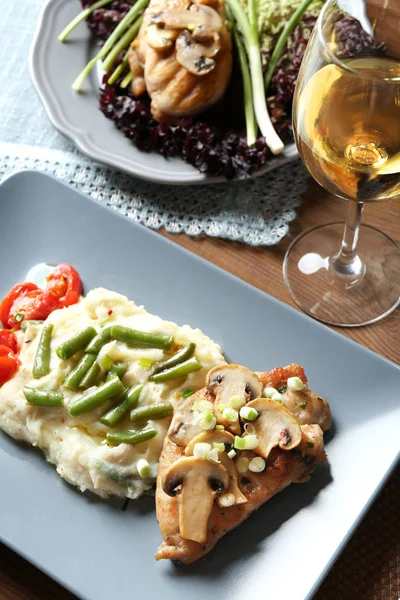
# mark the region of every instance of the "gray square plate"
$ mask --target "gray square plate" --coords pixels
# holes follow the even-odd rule
[[[165,318],[199,327],[222,345],[227,357],[258,371],[296,361],[304,365],[312,386],[330,401],[335,421],[335,430],[326,437],[329,463],[319,466],[308,484],[293,485],[270,501],[238,529],[228,534],[206,558],[187,568],[167,561],[156,562],[153,556],[161,539],[151,498],[131,503],[125,513],[113,504],[80,494],[61,480],[40,453],[16,443],[0,432],[0,539],[79,596],[88,600],[124,600],[131,598],[174,600],[178,598],[231,600],[257,598],[300,600],[311,597],[395,464],[399,448],[400,412],[400,368],[159,236],[104,207],[51,178],[35,172],[25,172],[7,179],[0,187],[0,297],[37,262],[71,262],[81,273],[86,290],[101,285],[125,294]]]
[[[79,94],[73,92],[70,86],[98,48],[85,23],[80,25],[63,44],[58,41],[58,35],[64,28],[79,12],[80,4],[77,0],[49,0],[43,9],[31,50],[30,65],[32,80],[50,120],[59,131],[74,142],[81,151],[92,159],[124,171],[139,178],[165,184],[184,184],[213,183],[226,180],[222,178],[210,177],[201,173],[197,169],[180,159],[166,159],[158,153],[146,153],[139,150],[116,128],[113,122],[105,118],[98,107],[100,79],[99,73],[93,70]],[[288,144],[281,156],[272,159],[261,169],[254,176],[263,174],[298,157],[295,144]]]

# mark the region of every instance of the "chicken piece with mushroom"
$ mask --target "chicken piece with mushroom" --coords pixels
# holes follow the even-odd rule
[[[161,484],[163,490],[168,496],[175,497],[178,493],[179,519],[179,530],[182,538],[201,543],[206,542],[208,521],[216,495],[222,493],[227,489],[229,481],[228,473],[224,466],[209,460],[200,459],[195,457],[182,457],[170,466],[164,474]]]
[[[232,45],[231,36],[226,24],[225,6],[223,0],[216,0],[211,6],[206,3],[198,2],[191,4],[190,0],[151,0],[144,14],[144,19],[137,38],[132,44],[130,54],[130,64],[133,76],[132,91],[136,94],[143,91],[143,81],[151,99],[151,108],[153,116],[159,121],[174,123],[183,117],[196,115],[216,103],[224,94],[230,79],[232,67]]]
[[[185,447],[185,455],[189,456],[193,455],[196,444],[209,444],[212,449],[215,444],[222,444],[230,446],[233,446],[234,440],[234,436],[227,431],[214,430],[210,432],[206,431],[194,437],[190,443]],[[230,495],[234,498],[232,504],[242,504],[247,502],[247,499],[240,490],[238,486],[236,469],[234,461],[229,457],[226,451],[218,452],[218,459],[227,470],[229,478],[229,484],[226,493]]]
[[[221,537],[244,521],[249,515],[276,494],[292,483],[302,483],[308,481],[318,462],[326,461],[322,428],[317,424],[299,424],[296,416],[280,403],[268,398],[259,397],[263,386],[275,387],[278,371],[281,381],[285,369],[291,369],[284,380],[291,376],[299,376],[305,384],[307,380],[301,367],[295,364],[295,375],[293,366],[268,373],[255,374],[237,365],[225,365],[209,371],[207,386],[183,402],[175,415],[168,434],[165,438],[160,458],[156,494],[156,505],[157,517],[164,540],[156,554],[157,559],[167,558],[189,564],[200,558],[210,551]],[[247,449],[228,456],[226,451],[234,438],[231,432],[223,430],[200,431],[191,424],[194,401],[205,399],[212,404],[214,415],[219,400],[242,394],[242,399],[248,403],[243,409],[252,409],[258,411],[248,428],[252,428],[259,444],[251,450]],[[202,465],[209,469],[211,463],[224,470],[226,476],[224,492],[214,492],[204,480],[197,484],[192,473],[191,481],[204,488],[206,497],[203,507],[195,508],[198,517],[193,526],[194,530],[188,532],[180,519],[188,517],[189,512],[180,512],[184,501],[181,496],[174,496],[174,491],[186,489],[177,485],[169,489],[165,484],[165,475],[183,460],[201,461],[197,463],[198,474]],[[214,445],[225,444],[225,451],[219,451],[217,455],[212,449]],[[248,411],[244,410],[243,418],[237,422],[243,425]],[[196,490],[200,495],[200,488],[192,487],[192,499]],[[196,450],[197,443],[204,445]],[[242,466],[246,462],[245,471]]]
[[[330,429],[332,424],[330,407],[327,401],[307,386],[307,378],[304,373],[304,369],[299,364],[294,363],[283,368],[277,368],[269,372],[261,373],[257,373],[264,387],[270,387],[278,390],[282,390],[282,402],[285,407],[296,416],[300,424],[319,424],[323,431]],[[295,389],[288,384],[288,380],[293,378],[300,380],[301,384]]]
[[[217,417],[217,421],[234,434],[240,435],[241,430],[239,420],[234,421],[230,421],[222,415],[224,411],[221,407],[229,407],[232,397],[238,396],[239,398],[243,398],[243,404],[262,395],[262,385],[259,379],[255,373],[244,367],[236,364],[230,364],[212,368],[207,375],[206,383],[208,390],[216,396],[215,405],[215,413]]]
[[[258,398],[248,403],[248,407],[256,410],[258,414],[257,418],[252,422],[256,436],[258,440],[258,444],[254,451],[265,459],[268,458],[270,451],[277,446],[284,450],[291,450],[300,444],[302,436],[300,426],[295,416],[286,408],[281,404],[273,400],[265,398]]]

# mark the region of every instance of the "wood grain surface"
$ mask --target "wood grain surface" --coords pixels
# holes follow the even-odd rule
[[[399,508],[399,470],[391,478],[315,596],[315,600],[396,600],[400,597]],[[308,189],[304,196],[302,206],[297,210],[298,218],[292,223],[289,235],[277,246],[270,248],[256,248],[212,238],[191,238],[183,234],[174,236],[162,232],[161,234],[242,279],[288,304],[294,305],[282,279],[282,263],[285,252],[292,238],[309,227],[333,221],[343,221],[347,208],[346,202],[332,198],[310,179]],[[0,545],[0,600],[74,600],[74,596],[5,547]],[[400,365],[400,311],[396,312],[383,321],[371,326],[353,329],[339,329],[341,333]],[[377,227],[400,243],[400,202],[370,205],[365,209],[364,223]]]

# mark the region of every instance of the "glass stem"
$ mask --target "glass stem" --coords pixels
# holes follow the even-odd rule
[[[364,208],[364,203],[360,203],[351,201],[349,207],[340,251],[337,255],[333,257],[332,263],[335,270],[340,274],[346,276],[359,276],[363,274],[364,270],[364,266],[357,254],[357,246],[361,221]]]

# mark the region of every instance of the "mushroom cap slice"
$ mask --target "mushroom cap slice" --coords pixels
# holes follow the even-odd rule
[[[156,24],[152,23],[146,27],[145,33],[146,37],[146,41],[148,45],[157,50],[164,50],[172,48],[174,42],[179,34],[179,30],[169,29],[163,29],[159,27]]]
[[[186,447],[185,452],[185,456],[192,456],[195,444],[200,443],[208,443],[212,445],[214,443],[221,443],[226,444],[233,445],[234,441],[234,437],[231,433],[227,431],[217,430],[211,431],[205,431],[197,435],[190,441]]]
[[[207,530],[208,520],[212,510],[214,499],[218,493],[226,492],[229,482],[229,478],[227,470],[223,465],[207,460],[194,457],[182,457],[173,463],[165,472],[161,481],[162,488],[167,495],[172,496],[178,495],[180,536],[184,539],[188,539],[201,543],[207,542]]]
[[[216,396],[215,409],[215,413],[218,421],[235,434],[240,435],[241,431],[239,422],[232,423],[223,418],[222,414],[218,407],[220,403],[228,405],[231,397],[236,395],[243,396],[246,402],[253,399],[261,396],[263,387],[257,375],[245,367],[235,364],[229,364],[216,367],[210,370],[207,376],[206,385],[210,391]]]
[[[219,51],[219,45],[217,45],[213,42],[206,45],[195,42],[190,32],[185,30],[179,36],[176,42],[176,59],[179,64],[195,75],[202,76],[206,75],[215,68],[215,60],[209,57],[213,56]],[[218,37],[218,44],[219,42],[219,35]]]
[[[290,450],[296,447],[300,444],[302,437],[301,429],[298,421],[292,413],[280,403],[270,399],[264,398],[258,398],[248,403],[248,406],[254,408],[259,414],[256,420],[252,422],[258,441],[258,445],[253,451],[264,458],[268,458],[270,451],[277,446],[284,450]]]
[[[214,443],[220,443],[232,445],[234,442],[234,437],[230,432],[219,430],[212,431],[206,431],[196,436],[188,445],[185,450],[185,456],[192,456],[195,444],[200,443],[209,443],[211,446]],[[237,474],[234,461],[228,456],[226,452],[222,452],[218,455],[221,461],[221,462],[228,472],[229,482],[227,493],[232,493],[235,498],[235,504],[242,504],[248,502],[247,498],[243,495],[238,486],[237,481]]]
[[[193,5],[190,10],[172,10],[149,14],[150,22],[166,29],[186,29],[192,32],[196,27],[204,25],[215,31],[221,31],[223,24],[221,17],[217,11],[208,6]]]
[[[195,420],[195,414],[193,410],[193,405],[196,400],[207,400],[213,402],[214,398],[206,389],[203,388],[182,402],[176,409],[167,434],[174,443],[181,447],[186,447],[194,437],[203,431],[200,426]]]

